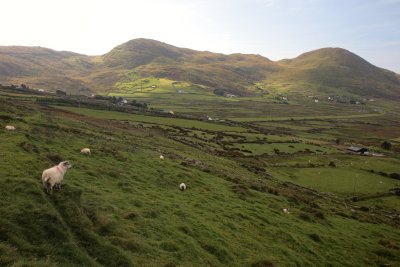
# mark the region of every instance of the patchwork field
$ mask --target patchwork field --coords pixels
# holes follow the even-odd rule
[[[400,187],[396,174],[400,173],[399,143],[392,141],[399,137],[400,126],[396,110],[389,114],[367,112],[363,115],[349,112],[336,115],[335,108],[323,115],[303,110],[305,119],[272,121],[263,116],[255,117],[268,111],[249,112],[247,119],[242,119],[249,101],[218,99],[203,109],[188,102],[180,104],[183,110],[174,115],[153,113],[149,110],[122,112],[80,107],[80,102],[61,103],[49,106],[33,100],[26,101],[24,94],[0,95],[0,184],[0,265],[5,266],[393,266],[400,264],[399,197],[394,190]],[[67,173],[61,190],[47,196],[42,187],[41,172],[62,160],[70,160],[73,166]],[[218,101],[230,102],[235,107],[231,113],[226,105],[223,111],[213,111],[221,120],[208,121],[207,116]],[[345,149],[352,144],[368,147],[370,155],[350,154]],[[272,105],[277,113],[286,106],[282,118],[291,112],[287,105],[269,103],[264,99],[254,105]],[[150,81],[147,86],[162,88],[165,81]],[[133,87],[139,90],[140,84],[121,85],[121,92]],[[78,153],[82,147],[91,147],[92,155]],[[384,140],[390,140],[392,147],[387,150],[380,147]],[[184,181],[189,188],[182,193],[177,186]],[[4,131],[4,124],[16,126],[16,131]],[[186,118],[184,109],[191,110],[192,119]],[[359,108],[349,104],[350,110]],[[372,153],[385,155],[372,157]]]

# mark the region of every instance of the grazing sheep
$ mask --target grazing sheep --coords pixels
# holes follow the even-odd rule
[[[160,159],[163,160],[164,160],[164,156],[162,155],[160,155]]]
[[[185,191],[186,189],[186,184],[185,183],[181,183],[179,186],[179,187],[181,191]]]
[[[61,183],[67,170],[73,166],[68,162],[70,161],[64,161],[62,162],[61,162],[57,165],[51,168],[44,170],[42,175],[42,179],[43,185],[46,189],[46,192],[51,194],[52,192],[53,187],[60,189],[61,187]]]
[[[79,151],[83,154],[89,154],[90,156],[91,152],[89,148],[83,148]]]
[[[284,213],[289,214],[290,213],[289,210],[290,209],[284,208],[283,211]]]
[[[6,128],[5,129],[8,131],[15,131],[16,130],[15,126],[8,125],[4,127]]]

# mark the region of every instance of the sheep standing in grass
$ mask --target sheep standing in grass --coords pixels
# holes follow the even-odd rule
[[[91,152],[89,148],[83,148],[79,151],[83,154],[89,154],[90,156]]]
[[[164,160],[164,156],[162,155],[160,155],[160,159],[163,160]]]
[[[73,166],[68,162],[70,161],[64,161],[62,162],[61,162],[57,165],[51,168],[44,170],[42,175],[42,179],[43,185],[46,189],[46,192],[51,194],[52,192],[53,187],[60,189],[61,187],[61,183],[67,170]]]
[[[181,191],[185,191],[186,189],[186,184],[185,183],[181,183],[179,186],[179,187]]]
[[[6,128],[5,129],[8,131],[15,131],[16,130],[15,126],[8,125],[4,127]]]
[[[283,211],[284,213],[289,214],[290,213],[288,208],[284,208]]]

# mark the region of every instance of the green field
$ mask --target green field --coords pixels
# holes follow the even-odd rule
[[[234,117],[236,118],[230,118],[231,120],[241,122],[247,122],[278,121],[301,121],[314,120],[335,119],[341,119],[358,118],[362,118],[380,116],[384,116],[381,114],[374,113],[370,114],[354,114],[350,115],[326,116],[307,116],[279,117],[264,117],[258,118],[260,117],[254,118],[248,117],[240,118]]]
[[[129,114],[120,112],[106,111],[101,111],[83,108],[69,107],[59,107],[65,110],[74,112],[80,114],[102,119],[115,120],[122,120],[140,122],[156,124],[163,125],[172,125],[187,128],[195,128],[207,130],[224,131],[248,131],[241,127],[234,127],[204,122],[196,120],[180,119],[175,118],[159,117],[142,115],[134,114]]]
[[[296,169],[290,168],[271,168],[270,171],[277,176],[284,180],[290,181],[304,186],[311,187],[319,191],[327,192],[331,192],[344,195],[354,195],[384,192],[399,185],[400,182],[386,177],[382,177],[376,174],[372,174],[366,171],[357,171],[356,169],[347,167],[345,168],[300,168]]]
[[[7,266],[397,266],[400,262],[399,252],[400,242],[399,220],[393,217],[400,204],[399,196],[393,195],[353,202],[350,197],[373,196],[398,186],[400,181],[387,176],[399,172],[400,161],[396,143],[384,158],[346,154],[344,150],[352,137],[353,142],[365,142],[369,147],[379,149],[380,140],[377,135],[393,138],[398,137],[396,117],[369,117],[333,118],[309,121],[302,127],[295,122],[278,122],[260,129],[258,123],[228,125],[218,122],[200,121],[207,113],[192,109],[202,115],[195,120],[161,116],[150,113],[128,113],[73,107],[42,105],[16,98],[12,102],[0,96],[0,184],[0,266]],[[48,196],[41,186],[41,171],[67,158],[74,166],[66,173],[62,189]],[[82,147],[90,147],[92,155],[84,155],[79,152]],[[13,125],[18,129],[13,132],[4,131],[4,125]],[[188,187],[183,193],[177,186],[184,181]],[[334,141],[339,135],[345,144],[337,145]],[[340,126],[336,132],[329,129],[332,123]],[[321,128],[324,132],[308,132],[315,128]],[[239,105],[236,112],[243,112],[243,107]],[[289,214],[282,212],[285,208],[290,210]],[[289,126],[282,130],[281,123]],[[166,157],[160,161],[160,154]],[[364,135],[357,135],[364,130]]]
[[[330,153],[335,152],[335,149],[328,147],[314,145],[310,144],[300,143],[274,143],[270,144],[266,143],[265,144],[251,143],[247,143],[245,144],[235,144],[233,147],[247,150],[252,151],[252,154],[263,154],[265,153],[270,154],[274,154],[285,153],[292,154],[298,152],[302,152],[306,150],[311,152],[318,153]]]

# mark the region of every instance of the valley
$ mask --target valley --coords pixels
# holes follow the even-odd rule
[[[398,265],[400,244],[399,218],[400,170],[400,112],[393,100],[379,98],[360,104],[340,103],[319,95],[317,103],[306,95],[279,91],[260,96],[230,97],[218,96],[187,83],[148,77],[147,87],[142,80],[132,84],[120,84],[118,89],[93,97],[17,91],[10,89],[0,89],[0,125],[13,124],[16,128],[15,132],[0,131],[1,149],[0,177],[2,185],[0,197],[0,265],[11,266],[320,266]],[[40,179],[41,171],[68,158],[74,167],[67,173],[62,189],[48,196],[44,191]],[[367,148],[369,152],[363,155],[347,151],[350,145]],[[134,104],[116,105],[111,97],[121,97]],[[82,147],[91,147],[91,156],[78,153]],[[182,193],[177,186],[184,181],[189,188]],[[384,141],[391,143],[390,149],[381,148]]]
[[[118,46],[104,55],[91,56],[39,47],[4,46],[0,51],[0,266],[224,266],[397,266],[400,262],[400,96],[400,78],[398,74],[375,66],[350,51],[340,48],[323,48],[304,53],[295,58],[273,61],[260,55],[232,54],[228,55],[177,47],[150,39],[134,39]],[[72,165],[59,190],[46,194],[41,179],[42,171],[68,159]],[[90,148],[91,154],[80,154],[81,148]],[[186,183],[186,190],[180,191],[180,183]]]

